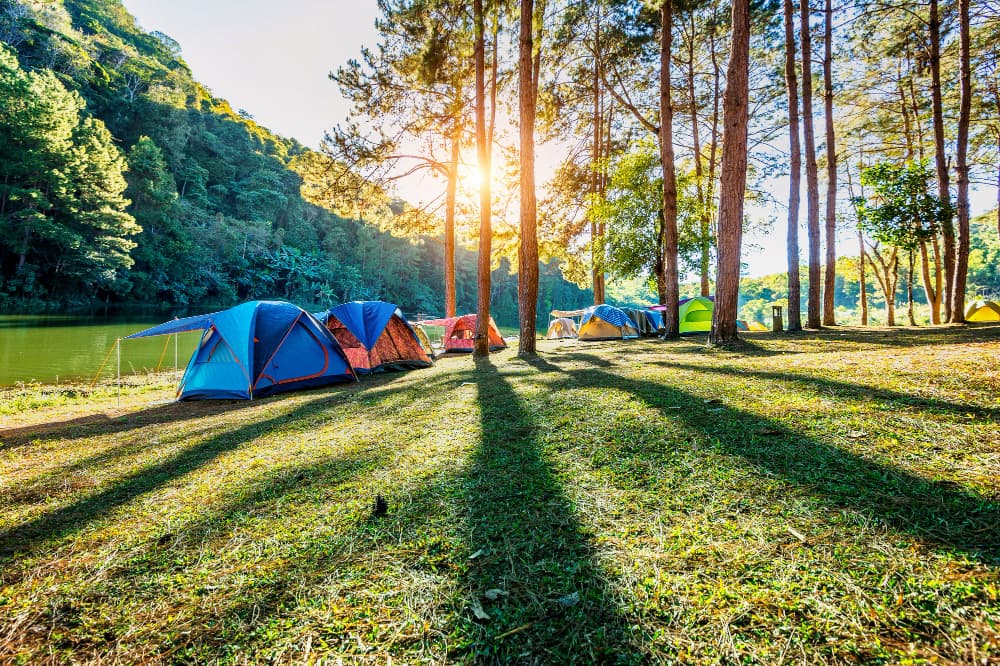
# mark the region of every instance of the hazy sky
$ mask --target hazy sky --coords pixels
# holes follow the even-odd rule
[[[309,146],[317,147],[324,131],[344,120],[350,109],[327,74],[348,60],[359,56],[362,45],[376,45],[374,22],[378,11],[374,0],[123,0],[145,30],[160,30],[177,40],[196,79],[232,104],[233,108],[249,111],[261,124],[282,135],[292,137]],[[786,227],[784,209],[771,211],[750,210],[753,217],[773,217],[777,221],[769,234],[746,234],[744,256],[751,276],[786,271],[785,245]],[[427,184],[402,184],[399,193],[414,202],[428,194]],[[841,231],[837,253],[858,255],[853,231]],[[777,179],[766,184],[777,201],[787,201],[787,179]],[[986,191],[973,195],[974,214],[990,205]],[[800,246],[805,259],[805,229],[800,230]],[[803,223],[805,218],[803,193]]]

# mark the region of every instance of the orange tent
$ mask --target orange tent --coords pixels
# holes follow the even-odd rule
[[[424,326],[443,326],[445,330],[442,339],[443,352],[472,352],[474,347],[474,341],[477,322],[477,314],[468,314],[458,317],[422,321],[417,323]],[[491,316],[488,329],[489,345],[490,351],[497,351],[507,348],[506,344]]]

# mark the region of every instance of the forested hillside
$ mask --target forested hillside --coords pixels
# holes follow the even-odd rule
[[[182,58],[180,45],[164,33],[145,33],[118,0],[57,0],[53,2],[0,1],[0,177],[0,307],[9,310],[126,303],[166,305],[227,304],[250,298],[282,297],[307,305],[375,298],[393,300],[410,312],[442,312],[443,245],[439,237],[399,238],[384,232],[375,219],[350,219],[306,201],[300,193],[303,177],[294,168],[312,153],[296,141],[277,136],[197,83]],[[591,295],[564,281],[556,264],[542,268],[539,306],[577,307],[591,302]],[[516,279],[502,263],[493,278],[494,317],[503,325],[516,321]],[[471,311],[475,304],[475,253],[458,249],[456,282],[459,310]],[[395,214],[384,205],[372,217]]]

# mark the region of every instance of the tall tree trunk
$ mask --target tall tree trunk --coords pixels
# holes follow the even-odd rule
[[[474,344],[474,357],[485,357],[489,355],[489,336],[491,281],[491,248],[492,242],[490,168],[490,160],[487,142],[487,133],[485,103],[485,48],[483,0],[474,0],[475,41],[474,48],[475,70],[475,104],[477,159],[480,172],[480,232],[478,266],[477,321]]]
[[[672,17],[672,0],[665,0],[661,6],[660,77],[660,129],[659,133],[660,155],[663,174],[663,269],[665,283],[664,338],[672,338],[679,336],[679,316],[678,311],[679,289],[678,258],[677,199],[673,143],[673,111],[671,95]]]
[[[967,284],[968,262],[971,241],[970,236],[969,167],[967,158],[972,88],[970,54],[970,20],[969,0],[959,0],[960,64],[960,103],[956,151],[958,236],[952,302],[951,321],[957,323],[965,323],[965,293]]]
[[[951,202],[948,169],[945,151],[944,126],[940,69],[940,20],[938,8],[938,0],[930,0],[929,22],[930,66],[932,78],[932,111],[935,151],[935,163],[938,185],[938,195],[942,202]],[[956,242],[952,216],[948,214],[942,225],[942,234],[944,241],[944,267],[946,288],[944,297],[946,320],[950,320],[952,309]]]
[[[444,259],[445,263],[444,269],[445,317],[454,317],[456,312],[455,255],[455,223],[457,186],[460,155],[460,138],[461,134],[457,122],[451,138],[450,162],[448,166],[445,219]]]
[[[519,355],[534,355],[536,351],[536,318],[538,279],[538,253],[536,219],[535,165],[534,146],[536,87],[534,41],[534,0],[521,0],[520,11],[519,54],[518,79],[520,151],[520,240],[518,256],[518,305],[520,330]]]
[[[724,142],[721,168],[716,301],[709,340],[710,344],[725,344],[737,340],[737,325],[742,233],[748,152],[749,52],[750,23],[749,18],[749,0],[735,0],[732,4],[732,42],[729,66],[727,70],[727,87],[723,104]]]
[[[799,244],[799,235],[798,230],[801,183],[801,156],[798,95],[798,84],[796,72],[796,51],[794,17],[792,0],[784,0],[785,42],[785,73],[789,114],[790,176],[787,237],[788,283],[788,331],[800,331],[802,327],[800,307],[801,298]]]
[[[700,260],[700,296],[710,296],[710,278],[711,220],[705,193],[704,172],[702,160],[699,123],[695,84],[695,38],[696,30],[694,12],[689,12],[690,37],[687,41],[687,84],[691,119],[696,193],[698,205]]]
[[[836,326],[834,295],[836,284],[836,205],[837,183],[837,163],[833,111],[832,42],[832,0],[825,0],[824,81],[824,98],[827,164],[827,183],[825,221],[825,276],[823,294],[823,326]]]
[[[865,261],[866,255],[862,231],[859,228],[857,233],[859,245],[859,282],[860,292],[861,326],[868,326],[869,322],[866,275],[865,272]]]
[[[598,15],[595,30],[594,65],[593,80],[593,130],[590,192],[593,200],[597,197],[599,189],[599,167],[603,154],[603,114],[601,92],[601,76],[599,56],[600,52],[600,16]],[[600,224],[596,219],[592,219],[591,224],[592,282],[593,287],[594,305],[604,304],[603,281],[604,266],[602,238],[600,234]]]
[[[800,0],[800,14],[801,24],[803,128],[806,165],[807,200],[808,256],[808,269],[809,279],[807,305],[807,326],[814,329],[821,328],[821,288],[818,172],[816,156],[812,99],[812,67],[810,20],[810,14],[808,0]]]
[[[720,103],[722,95],[721,90],[721,69],[718,59],[718,55],[716,47],[716,36],[714,26],[710,35],[709,44],[713,75],[713,106],[711,130],[711,142],[709,156],[708,185],[706,198],[710,205],[714,204],[716,188],[716,177],[718,162],[718,149],[720,141]],[[714,231],[717,239],[717,217],[713,215]],[[715,19],[715,12],[713,8],[713,19]]]

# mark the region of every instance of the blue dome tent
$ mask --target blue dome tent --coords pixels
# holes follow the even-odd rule
[[[356,376],[338,342],[313,316],[293,304],[280,301],[251,301],[220,312],[174,320],[131,335],[125,339],[131,339],[202,330],[202,338],[186,368],[177,393],[178,399],[251,399],[297,389],[322,386],[338,382],[356,380]]]

